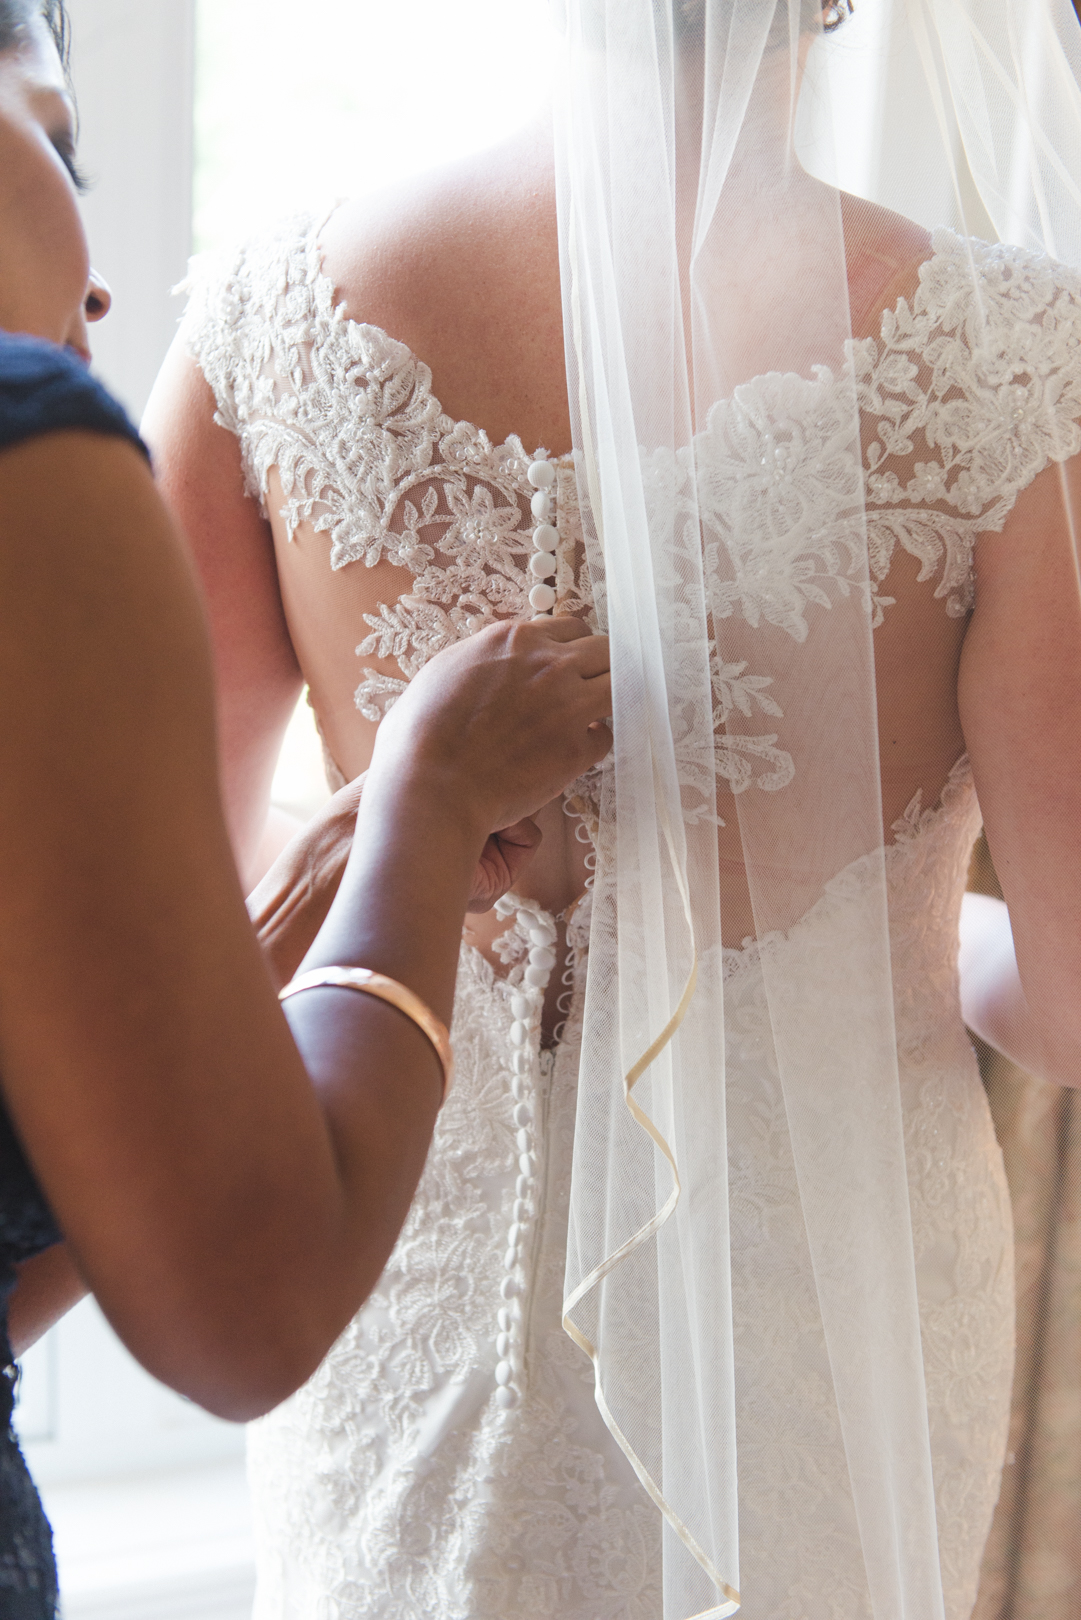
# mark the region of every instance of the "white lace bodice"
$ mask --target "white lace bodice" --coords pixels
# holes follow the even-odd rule
[[[753,626],[763,617],[802,638],[804,612],[864,577],[864,496],[874,621],[891,602],[880,593],[897,545],[915,557],[951,616],[965,615],[973,603],[973,551],[979,533],[1001,529],[1018,495],[1047,464],[1081,450],[1081,278],[1040,255],[960,238],[945,229],[937,231],[914,298],[883,314],[880,337],[850,344],[863,431],[863,467],[857,466],[849,440],[848,380],[820,366],[811,379],[773,373],[746,384],[712,410],[699,453],[719,510],[735,515],[718,534],[736,570],[713,604],[718,617],[737,610]],[[279,472],[289,535],[304,521],[328,536],[331,569],[390,560],[413,574],[412,590],[370,615],[356,655],[394,658],[406,680],[438,649],[498,618],[528,612],[532,527],[526,469],[532,458],[515,435],[494,447],[482,430],[443,413],[424,363],[384,331],[345,317],[322,267],[317,221],[306,217],[245,248],[229,265],[195,276],[185,326],[187,341],[214,391],[219,422],[238,436],[249,492],[265,502],[271,469]],[[590,604],[573,472],[568,457],[558,465],[558,611],[581,612]],[[769,708],[759,677],[732,671],[717,687],[719,709]],[[360,666],[356,702],[366,717],[377,719],[403,682]],[[838,489],[851,489],[852,535],[816,523],[815,490],[835,515]],[[753,562],[765,545],[771,556],[769,596],[759,596]],[[676,496],[671,469],[657,471],[667,499]],[[769,752],[763,756],[776,777],[787,765]],[[733,762],[740,786],[750,767]]]
[[[914,799],[886,856],[902,1109],[947,1620],[968,1620],[976,1594],[980,1560],[998,1490],[1007,1429],[1013,1358],[1013,1285],[1010,1206],[1001,1159],[975,1060],[959,1015],[956,943],[961,902],[979,813],[967,760],[958,763],[936,809],[924,812]],[[868,1620],[871,1615],[788,1131],[784,1095],[773,1054],[769,1003],[756,947],[724,953],[734,1320],[736,1324],[741,1583],[746,1620]],[[811,1042],[830,1008],[828,965],[839,958],[836,938],[875,940],[872,897],[878,864],[871,858],[840,873],[819,903],[788,933],[762,947],[796,954],[804,970],[788,980],[801,986],[800,1018]]]

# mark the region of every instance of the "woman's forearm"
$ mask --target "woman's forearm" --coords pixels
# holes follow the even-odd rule
[[[19,1358],[88,1293],[88,1285],[78,1270],[66,1244],[57,1244],[17,1267],[18,1280],[8,1303],[8,1335],[14,1355]]]
[[[361,801],[352,848],[342,881],[326,920],[301,965],[300,972],[333,963],[367,966],[408,984],[445,1023],[450,1020],[463,918],[473,885],[477,863],[489,829],[474,820],[421,771],[391,780],[370,780]]]

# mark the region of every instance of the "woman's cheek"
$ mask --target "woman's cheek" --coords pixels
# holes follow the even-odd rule
[[[75,196],[58,159],[38,128],[14,130],[0,128],[0,324],[7,329],[25,331],[58,342],[69,342],[86,352],[83,306],[89,273],[89,256],[85,233]]]

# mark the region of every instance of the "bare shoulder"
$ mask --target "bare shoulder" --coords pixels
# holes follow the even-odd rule
[[[393,190],[342,206],[320,232],[324,271],[335,287],[338,302],[350,318],[376,326],[406,345],[429,367],[437,395],[448,414],[486,428],[495,443],[513,433],[560,451],[571,443],[566,403],[553,154],[550,128],[540,121],[502,145],[464,161],[434,171]]]
[[[78,426],[32,436],[0,450],[0,552],[10,564],[33,569],[39,562],[48,570],[57,568],[58,560],[54,547],[62,547],[73,557],[87,547],[81,533],[88,512],[119,502],[158,505],[153,479],[145,457],[130,440]],[[96,538],[100,545],[108,545],[109,529]]]
[[[325,269],[346,300],[364,305],[349,310],[353,317],[387,325],[373,316],[378,310],[409,323],[431,306],[462,305],[470,296],[486,289],[477,285],[478,270],[490,292],[492,274],[522,256],[515,244],[550,225],[554,238],[554,178],[550,133],[539,124],[486,151],[426,173],[396,187],[344,205],[328,221],[321,234]]]

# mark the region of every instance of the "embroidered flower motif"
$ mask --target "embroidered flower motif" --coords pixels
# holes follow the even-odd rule
[[[764,690],[772,684],[772,677],[745,675],[746,660],[729,665],[717,659],[713,670],[713,683],[719,721],[725,722],[734,709],[747,717],[751,715],[753,703],[765,713],[782,718],[782,710]]]
[[[945,472],[940,464],[933,462],[915,462],[914,477],[908,482],[905,493],[910,501],[922,503],[930,503],[947,498]],[[899,482],[896,486],[899,494]]]
[[[833,591],[846,596],[866,566],[862,511],[863,488],[856,442],[855,401],[827,368],[818,367],[813,380],[774,373],[738,388],[733,399],[714,406],[694,448],[713,612],[720,619],[737,612],[754,628],[764,619],[801,641],[807,636],[806,610],[810,604],[829,608]]]

